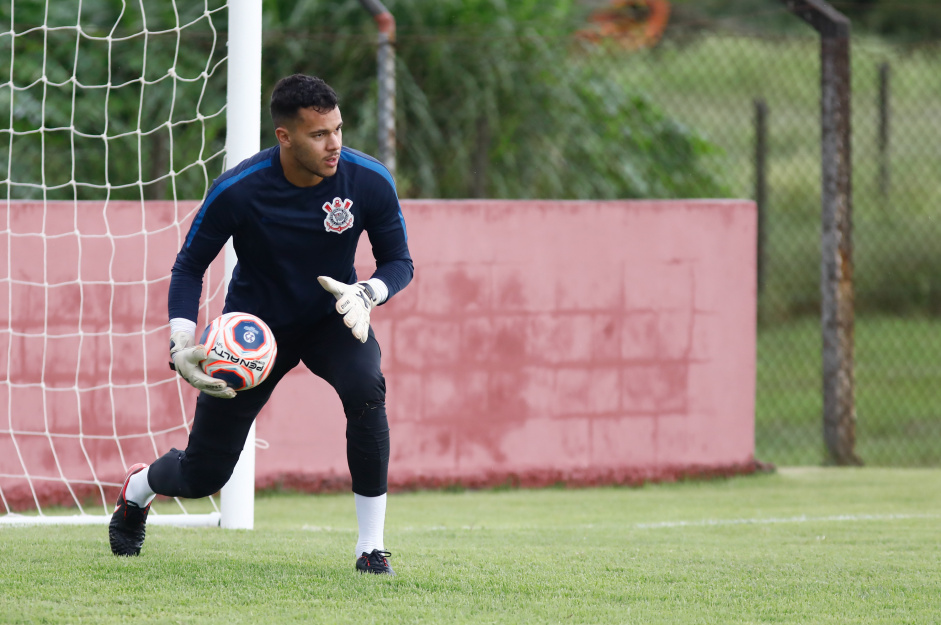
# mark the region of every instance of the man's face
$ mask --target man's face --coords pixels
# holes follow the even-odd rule
[[[299,110],[298,117],[285,127],[279,127],[276,132],[282,147],[282,152],[287,152],[286,174],[290,181],[301,186],[317,185],[323,178],[333,176],[336,172],[342,145],[342,119],[339,106],[323,114],[319,113],[314,108],[303,108]]]

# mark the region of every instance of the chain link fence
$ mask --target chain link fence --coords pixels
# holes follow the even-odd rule
[[[612,71],[632,86],[643,90],[674,119],[695,129],[720,151],[710,158],[731,197],[761,198],[758,368],[756,445],[758,458],[780,464],[818,464],[826,460],[822,437],[820,291],[821,169],[819,40],[812,31],[807,38],[767,39],[710,32],[663,42],[655,49],[635,52],[612,63]],[[941,311],[941,220],[938,215],[941,118],[937,115],[941,71],[941,47],[935,45],[902,50],[875,40],[852,39],[853,250],[855,263],[857,453],[867,465],[936,465],[941,457],[941,362],[937,357],[941,344],[937,316]]]

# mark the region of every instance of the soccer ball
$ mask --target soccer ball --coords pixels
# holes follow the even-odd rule
[[[237,391],[247,390],[256,386],[265,380],[273,369],[277,353],[276,341],[271,330],[260,318],[247,313],[231,312],[222,315],[213,320],[204,331],[199,344],[206,346],[207,358],[201,362],[202,369],[213,378],[224,380],[228,386]]]

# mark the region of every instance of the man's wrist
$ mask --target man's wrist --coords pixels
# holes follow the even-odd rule
[[[368,285],[372,291],[370,297],[375,305],[378,305],[384,302],[388,297],[389,290],[383,281],[377,278],[371,278],[363,283],[364,285]]]
[[[177,371],[174,359],[174,354],[184,348],[187,344],[191,345],[195,344],[195,331],[196,325],[193,321],[183,318],[175,318],[170,320],[170,326],[171,330],[170,339],[169,368],[174,371]]]
[[[186,318],[172,318],[169,322],[171,335],[180,332],[186,332],[195,340],[196,329],[197,325],[196,322]]]

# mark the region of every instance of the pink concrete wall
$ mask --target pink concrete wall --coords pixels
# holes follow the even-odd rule
[[[414,201],[403,204],[417,273],[411,286],[373,313],[373,325],[382,346],[392,438],[390,481],[393,485],[524,483],[637,481],[700,471],[749,470],[754,452],[756,213],[751,201],[605,202]],[[271,445],[256,456],[261,482],[314,488],[347,483],[342,409],[329,387],[303,370],[289,375],[259,420],[257,435]],[[369,277],[374,265],[364,240],[357,264],[361,276]]]
[[[391,486],[464,484],[637,481],[700,471],[747,471],[752,464],[755,360],[755,209],[746,201],[605,202],[410,201],[403,203],[417,275],[411,285],[372,315],[383,352],[392,435]],[[197,204],[116,202],[108,205],[20,203],[0,209],[0,283],[0,492],[9,500],[30,499],[33,492],[61,490],[63,475],[79,490],[100,491],[99,482],[117,483],[126,464],[155,457],[171,446],[183,446],[195,394],[166,368],[166,277]],[[258,484],[319,488],[348,488],[343,413],[330,387],[301,368],[288,376],[258,420],[258,437],[269,444],[256,455]],[[221,310],[219,262],[204,289],[204,318]],[[361,277],[372,273],[369,246],[364,240],[357,261]]]

